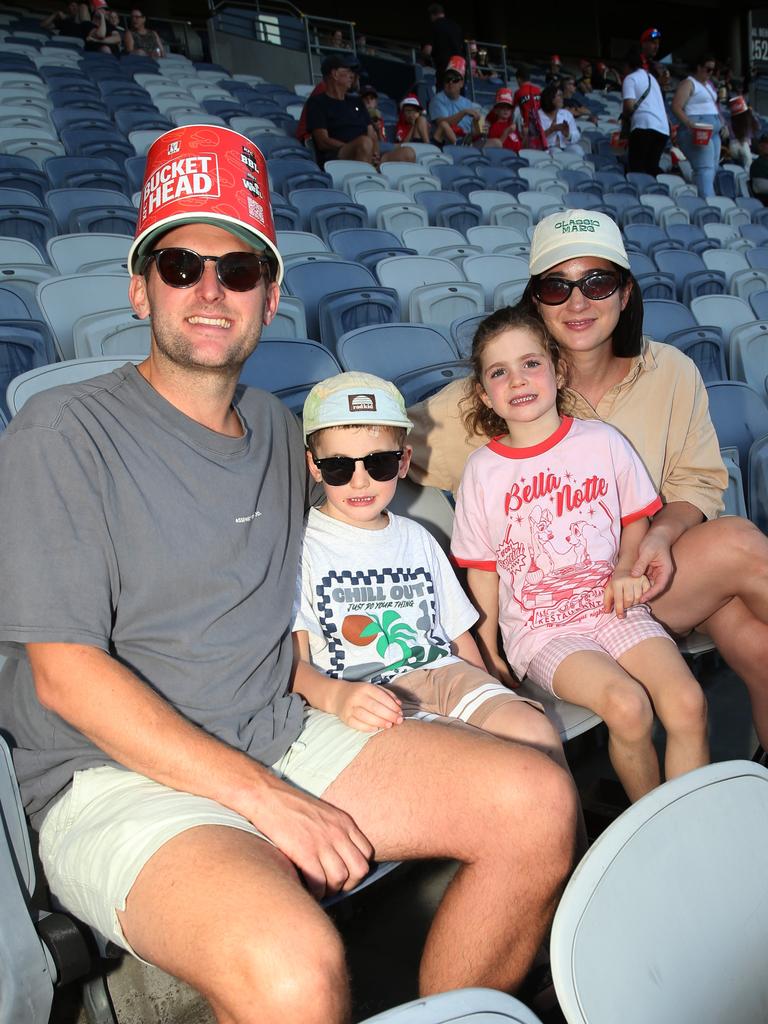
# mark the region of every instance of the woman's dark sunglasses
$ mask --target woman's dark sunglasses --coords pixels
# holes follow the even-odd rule
[[[219,256],[201,255],[192,250],[184,248],[166,248],[157,250],[149,254],[144,266],[145,274],[150,262],[154,262],[163,282],[173,288],[185,288],[193,286],[202,278],[205,262],[210,261],[214,262],[218,281],[227,289],[240,292],[249,291],[256,287],[262,278],[271,279],[270,261],[264,256],[258,254],[245,252],[232,252]]]
[[[558,276],[541,277],[536,280],[533,286],[533,294],[537,300],[547,305],[561,305],[569,299],[574,288],[578,287],[585,298],[592,300],[603,300],[614,294],[622,284],[622,275],[617,272],[605,270],[596,270],[589,273],[577,280],[569,280]]]
[[[341,456],[331,457],[313,460],[320,471],[323,481],[330,486],[341,486],[349,483],[353,476],[357,462],[362,462],[366,471],[373,480],[380,482],[392,480],[397,476],[401,459],[403,455],[403,450],[370,453],[364,457],[356,458]]]

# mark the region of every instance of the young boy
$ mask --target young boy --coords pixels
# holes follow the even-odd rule
[[[306,399],[303,417],[308,466],[312,477],[323,485],[325,501],[309,513],[305,531],[294,632],[296,660],[293,688],[312,706],[332,713],[357,730],[370,731],[398,726],[405,717],[457,719],[501,736],[537,746],[564,764],[560,739],[537,703],[520,697],[488,674],[469,630],[478,615],[461,588],[443,552],[429,533],[417,523],[386,511],[396,492],[398,479],[406,476],[412,451],[405,441],[410,426],[402,396],[393,384],[367,373],[344,373],[316,384]]]

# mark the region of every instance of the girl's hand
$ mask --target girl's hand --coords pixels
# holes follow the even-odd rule
[[[503,685],[510,689],[517,689],[520,683],[513,674],[504,657],[497,652],[491,653],[489,652],[487,660],[491,663],[487,665],[489,673],[497,679]]]
[[[624,618],[627,609],[641,602],[644,594],[650,590],[651,585],[646,575],[633,576],[629,570],[623,569],[616,569],[613,574],[605,589],[604,596],[604,608],[607,613],[613,609],[618,618]]]
[[[403,722],[403,718],[401,704],[397,697],[383,686],[367,683],[348,682],[340,680],[341,685],[329,709],[346,724],[360,731],[374,732],[380,729],[388,729]]]

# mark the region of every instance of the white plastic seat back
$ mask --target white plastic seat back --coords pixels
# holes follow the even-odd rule
[[[468,198],[469,202],[481,208],[483,212],[483,224],[491,224],[490,218],[494,210],[502,208],[506,209],[510,207],[514,210],[520,210],[520,204],[509,194],[499,190],[487,189],[470,191]]]
[[[701,295],[693,298],[690,303],[691,310],[697,322],[703,326],[716,326],[721,329],[726,346],[729,342],[731,331],[737,327],[755,320],[754,315],[747,301],[736,296],[728,295]]]
[[[73,359],[74,353],[73,326],[81,316],[125,308],[128,304],[128,287],[130,279],[126,276],[101,274],[79,275],[75,274],[51,278],[37,286],[37,301],[53,333],[62,359]]]
[[[734,274],[738,271],[750,269],[745,256],[741,253],[727,249],[710,249],[702,253],[702,259],[707,269],[724,272],[729,287]]]
[[[14,416],[28,399],[39,392],[48,388],[64,384],[78,383],[112,371],[130,361],[139,362],[140,358],[129,360],[124,356],[119,357],[100,357],[66,361],[45,366],[29,371],[12,380],[7,389],[7,406]]]
[[[467,240],[470,244],[477,245],[485,252],[492,253],[503,246],[521,243],[528,244],[528,238],[526,233],[515,228],[486,225],[480,225],[467,229]]]
[[[76,358],[87,358],[97,356],[145,356],[149,354],[151,333],[149,320],[141,320],[130,307],[124,309],[87,315],[80,318],[73,327],[73,339]]]
[[[487,310],[492,310],[496,288],[511,281],[525,279],[528,275],[528,260],[518,256],[497,254],[484,254],[475,256],[468,256],[461,265],[467,280],[481,284],[484,290]]]
[[[436,249],[452,246],[466,246],[466,240],[460,231],[445,227],[430,227],[426,228],[416,228],[406,229],[401,236],[405,246],[414,250],[421,255],[429,256],[433,254]]]
[[[377,275],[382,286],[394,289],[400,299],[402,320],[408,320],[409,297],[415,287],[430,284],[440,284],[465,281],[466,279],[460,268],[450,261],[437,257],[400,255],[383,259],[377,264]]]
[[[427,323],[449,326],[454,320],[483,313],[486,307],[484,290],[480,284],[463,281],[458,281],[451,283],[429,284],[417,287],[412,290],[409,297],[409,321],[413,323]]]
[[[421,998],[401,1006],[392,1008],[365,1021],[360,1024],[541,1024],[540,1020],[530,1009],[513,997],[501,992],[484,989],[462,989]]]
[[[766,1019],[768,972],[764,969],[768,937],[766,850],[768,846],[768,770],[751,762],[733,761],[703,767],[659,787],[630,807],[599,837],[579,864],[561,899],[552,929],[551,964],[558,999],[568,1024],[724,1024],[755,1024]]]
[[[55,236],[47,242],[47,252],[52,263],[61,275],[78,274],[86,265],[101,261],[123,260],[127,269],[127,258],[132,240],[129,236],[117,234],[95,233],[75,233]]]

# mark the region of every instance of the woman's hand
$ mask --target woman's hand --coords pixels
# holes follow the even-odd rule
[[[617,618],[624,618],[627,609],[643,601],[643,595],[650,591],[650,582],[645,575],[634,576],[632,571],[617,568],[606,586],[604,594],[604,608],[607,613],[614,609]]]
[[[403,719],[402,707],[397,697],[384,687],[375,684],[340,681],[342,683],[330,704],[329,710],[349,726],[360,731],[374,732],[380,729],[386,729],[401,723]]]
[[[646,576],[651,586],[643,592],[642,599],[643,603],[647,603],[667,589],[672,579],[674,572],[674,565],[671,554],[670,545],[664,533],[651,527],[639,544],[637,557],[631,571],[631,575],[636,578]]]

